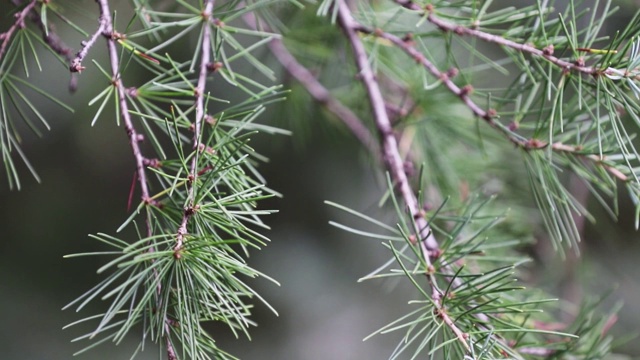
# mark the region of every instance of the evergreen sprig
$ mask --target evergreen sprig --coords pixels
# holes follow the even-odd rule
[[[574,2],[555,19],[545,3],[523,8],[509,8],[490,11],[490,2],[463,1],[459,2],[439,1],[419,5],[411,1],[396,1],[404,10],[359,3],[356,17],[345,2],[326,0],[318,8],[318,14],[328,16],[341,27],[353,51],[358,74],[366,90],[373,119],[381,140],[381,157],[389,174],[389,189],[399,220],[400,232],[393,235],[373,233],[337,224],[341,229],[378,239],[393,239],[387,246],[395,257],[365,278],[407,276],[423,297],[415,302],[423,306],[381,330],[409,329],[391,358],[396,358],[408,351],[411,359],[423,354],[448,358],[489,358],[539,356],[590,357],[592,353],[576,350],[585,344],[592,349],[610,351],[599,327],[590,325],[590,333],[579,340],[565,341],[565,337],[578,338],[574,335],[549,331],[529,314],[528,305],[546,302],[506,295],[516,289],[506,271],[519,264],[520,260],[483,251],[483,246],[491,236],[492,223],[467,236],[458,226],[452,234],[437,229],[438,213],[430,216],[420,207],[426,193],[434,197],[428,190],[414,190],[408,180],[413,172],[399,155],[402,148],[396,140],[412,139],[421,145],[422,154],[444,153],[452,146],[424,134],[425,142],[415,136],[415,110],[426,92],[439,97],[437,90],[442,87],[461,101],[473,115],[483,120],[521,151],[526,164],[533,193],[555,246],[560,252],[564,241],[577,250],[580,233],[573,214],[589,216],[583,204],[572,197],[560,177],[561,168],[570,169],[584,180],[597,198],[616,193],[617,181],[633,184],[633,162],[637,158],[630,133],[620,117],[632,104],[616,99],[628,99],[624,84],[635,93],[635,59],[638,47],[627,39],[638,31],[635,21],[603,49],[593,47],[609,40],[598,35],[604,19],[614,11],[606,2],[603,17],[592,13],[584,30],[577,30],[576,22],[590,13],[576,11],[578,4]],[[463,67],[453,49],[459,43],[483,67],[508,75],[507,63],[516,68],[513,85],[502,94],[497,91],[475,90],[471,83],[480,66]],[[497,44],[505,50],[508,61],[496,62],[476,50],[475,39]],[[299,73],[298,65],[286,60],[286,49],[272,49],[292,74]],[[445,171],[445,180],[457,179],[440,166],[434,156],[425,171],[438,174]],[[447,219],[467,226],[477,221],[474,216],[452,217]],[[495,268],[483,260],[484,256],[514,264]],[[422,169],[418,183],[430,188],[435,181],[424,182],[425,178],[437,179],[440,175],[425,175]],[[470,261],[483,272],[474,274],[458,263]],[[519,316],[509,324],[507,312],[527,313],[524,323]],[[452,187],[442,180],[438,189],[451,196]],[[424,133],[448,134],[435,128],[434,119]],[[450,133],[463,135],[455,139],[471,139],[459,126]],[[302,82],[313,95],[317,85],[302,78]],[[408,59],[400,59],[390,47],[394,47],[408,55]],[[445,57],[434,55],[441,44],[446,51]],[[565,98],[568,86],[577,97]],[[395,263],[401,268],[380,273]],[[411,63],[416,63],[425,70],[421,75]],[[412,23],[408,16],[416,13],[421,16]],[[629,60],[617,54],[626,53],[630,46]],[[464,201],[467,192],[463,189],[458,196]],[[448,70],[440,70],[440,63],[449,64]],[[351,130],[349,116],[342,119]],[[358,214],[362,218],[379,225],[377,221]],[[456,291],[471,292],[459,298]],[[405,240],[405,245],[395,246],[397,240]],[[460,302],[446,298],[453,293]],[[460,251],[452,243],[464,245]],[[394,191],[403,201],[395,200]],[[557,56],[557,49],[567,47]],[[632,199],[638,198],[631,188]],[[512,122],[503,124],[504,117]]]
[[[81,352],[107,341],[121,343],[133,330],[143,332],[134,356],[150,342],[159,345],[168,359],[231,359],[204,327],[211,322],[224,323],[235,336],[248,335],[254,299],[271,306],[245,282],[248,278],[267,277],[246,263],[250,251],[267,245],[262,218],[273,211],[258,209],[258,201],[280,194],[268,188],[257,168],[265,159],[249,145],[256,133],[289,134],[283,130],[255,122],[269,104],[283,99],[286,93],[276,84],[277,72],[256,53],[265,46],[310,95],[346,127],[384,170],[387,187],[379,203],[394,213],[392,225],[333,202],[328,204],[368,222],[377,231],[334,222],[335,226],[360,236],[381,240],[391,259],[360,280],[400,277],[414,286],[416,295],[407,314],[373,333],[404,333],[389,358],[503,359],[554,358],[588,359],[605,357],[611,350],[611,338],[606,334],[614,316],[596,317],[599,300],[587,300],[569,323],[559,323],[553,318],[560,310],[548,295],[523,288],[518,278],[528,260],[514,249],[528,242],[522,219],[502,210],[506,201],[492,195],[505,189],[504,181],[487,170],[504,161],[521,168],[555,249],[562,254],[567,245],[578,251],[581,232],[576,216],[592,218],[582,200],[573,196],[563,176],[565,169],[581,180],[614,217],[618,213],[615,197],[622,183],[636,206],[636,223],[640,222],[640,157],[633,138],[640,119],[640,19],[637,15],[611,38],[601,33],[607,17],[617,11],[610,1],[596,1],[590,10],[577,0],[558,12],[550,0],[538,0],[535,4],[498,7],[491,0],[349,2],[345,0],[323,0],[311,5],[297,1],[131,0],[132,16],[122,19],[107,0],[96,0],[96,28],[87,32],[65,17],[51,1],[13,1],[15,12],[7,30],[0,35],[0,149],[10,188],[21,188],[14,158],[19,157],[38,180],[22,149],[16,120],[21,120],[38,135],[50,125],[28,93],[37,94],[72,112],[68,106],[25,80],[34,66],[41,70],[39,47],[45,47],[72,73],[70,89],[74,91],[78,74],[94,73],[104,77],[105,87],[87,103],[95,111],[90,124],[108,116],[124,127],[135,163],[135,177],[129,196],[130,214],[113,236],[103,233],[90,236],[108,247],[106,251],[68,255],[112,257],[98,272],[106,278],[65,307],[79,311],[97,299],[107,302],[107,310],[68,325],[96,322],[94,330],[75,339],[94,341]],[[308,44],[293,35],[287,13],[310,11],[322,30],[321,45]],[[352,63],[333,70],[342,78],[328,86],[307,67],[315,61],[322,66],[338,58]],[[75,55],[56,33],[56,23],[62,23],[87,37]],[[245,96],[237,100],[217,91],[219,83],[239,89]],[[488,88],[486,74],[504,76],[504,89]],[[188,39],[195,44],[188,54],[172,52],[173,46]],[[107,59],[90,59],[93,50],[105,41]],[[483,53],[481,43],[500,48],[502,55]],[[347,81],[346,75],[356,75],[359,82]],[[472,151],[490,160],[481,163]]]
[[[169,359],[235,358],[220,348],[203,327],[206,322],[224,322],[235,336],[246,334],[254,322],[249,318],[253,304],[247,301],[254,297],[269,305],[246,283],[246,279],[264,275],[250,267],[245,260],[250,248],[264,247],[268,239],[255,229],[267,228],[260,218],[273,212],[257,209],[257,201],[278,194],[265,186],[256,166],[265,159],[249,146],[249,139],[258,132],[285,134],[289,132],[254,123],[268,104],[283,99],[283,92],[276,86],[266,86],[234,70],[235,61],[246,60],[270,79],[274,73],[254,57],[252,52],[275,36],[266,32],[242,29],[231,25],[236,17],[269,5],[259,1],[243,9],[235,9],[239,2],[229,2],[216,6],[213,0],[193,4],[181,1],[171,6],[173,12],[156,10],[150,1],[134,1],[135,14],[121,31],[109,1],[98,0],[98,26],[74,57],[67,56],[71,73],[100,72],[108,85],[89,102],[89,106],[97,106],[91,124],[112,111],[118,124],[124,126],[136,165],[135,181],[130,193],[130,207],[135,193],[140,193],[141,200],[119,229],[135,226],[136,239],[100,233],[92,237],[111,248],[106,251],[68,256],[113,256],[112,260],[97,271],[107,275],[104,280],[68,305],[79,311],[92,301],[100,299],[110,304],[104,313],[87,317],[70,325],[97,321],[94,330],[76,340],[94,339],[82,352],[106,341],[120,342],[134,329],[143,329],[137,353],[145,348],[147,340],[160,345]],[[26,50],[37,53],[33,46],[37,36],[27,24],[28,19],[42,30],[45,38],[57,39],[48,14],[57,13],[49,3],[30,1],[18,10],[14,24],[3,34],[0,55],[2,62],[2,148],[11,186],[20,185],[10,153],[15,150],[32,169],[18,146],[19,136],[13,129],[11,114],[3,104],[10,102],[20,117],[37,132],[19,101],[23,102],[48,129],[46,120],[20,88],[22,86],[46,96],[62,106],[66,106],[13,74],[14,66],[21,60],[28,77]],[[213,76],[243,90],[247,99],[233,102],[212,96],[209,81]],[[198,46],[191,59],[174,60],[175,56],[163,52],[171,43],[195,34],[198,38]],[[106,41],[108,59],[93,61],[95,67],[88,66],[85,61],[102,40]],[[150,75],[138,85],[131,75],[142,70]],[[259,38],[247,47],[237,36],[249,36]],[[58,41],[39,41],[56,52]],[[146,39],[155,39],[156,45],[148,48],[140,41]]]

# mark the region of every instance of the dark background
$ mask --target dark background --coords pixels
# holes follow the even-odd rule
[[[384,186],[380,173],[349,135],[340,130],[327,128],[323,111],[312,104],[303,105],[306,116],[296,120],[306,122],[309,134],[304,140],[282,136],[259,136],[254,146],[272,161],[262,169],[270,187],[284,194],[284,198],[271,199],[261,206],[281,211],[265,220],[273,229],[267,234],[273,241],[264,251],[252,253],[251,264],[281,282],[280,288],[262,279],[252,284],[281,314],[277,317],[258,304],[255,319],[260,324],[252,333],[253,340],[234,339],[223,329],[213,329],[223,348],[244,359],[386,359],[399,339],[399,334],[377,336],[365,342],[362,338],[407,312],[406,302],[413,297],[408,286],[385,281],[357,283],[357,279],[381,264],[389,255],[377,240],[358,238],[329,226],[327,221],[344,219],[344,215],[325,205],[324,200],[333,200],[382,219],[388,216],[375,206]],[[100,301],[81,314],[59,309],[99,281],[95,271],[102,262],[94,258],[62,259],[65,254],[98,250],[98,244],[86,235],[100,232],[113,233],[127,216],[127,200],[134,167],[125,132],[108,115],[102,116],[94,127],[89,126],[96,106],[88,110],[85,105],[104,86],[91,68],[81,75],[78,93],[71,97],[65,92],[68,75],[60,65],[52,61],[44,63],[43,73],[33,72],[30,81],[51,91],[78,110],[72,115],[44,108],[53,129],[39,140],[25,131],[24,149],[43,181],[38,185],[21,166],[22,191],[9,191],[3,174],[0,189],[0,358],[10,360],[68,359],[87,343],[69,343],[69,339],[82,334],[82,329],[61,330],[64,325],[101,310]],[[534,285],[542,285],[557,295],[575,298],[604,292],[617,285],[604,310],[621,300],[625,302],[612,333],[625,335],[637,331],[640,320],[639,235],[633,229],[633,209],[624,207],[619,223],[613,223],[594,206],[599,223],[586,225],[582,258],[565,264],[555,256],[544,241],[531,251],[544,255],[538,261]],[[132,333],[128,344],[118,347],[107,344],[77,358],[82,359],[127,359],[138,340]],[[273,107],[261,118],[268,123],[295,116],[292,103],[287,102]],[[86,1],[80,5],[87,9],[80,22],[85,29],[92,29],[95,23],[94,2]],[[634,11],[634,5],[628,2],[613,22],[622,24]],[[640,356],[640,346],[633,340],[620,349],[627,354]],[[0,2],[0,29],[5,29],[7,1]],[[101,41],[92,51],[90,58],[104,59],[103,45]],[[156,349],[147,349],[138,359],[157,359]],[[78,44],[81,38],[69,32],[72,45]]]

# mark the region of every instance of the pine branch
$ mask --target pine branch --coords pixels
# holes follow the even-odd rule
[[[419,206],[416,195],[410,185],[403,161],[400,155],[397,141],[394,134],[381,91],[369,62],[364,46],[358,35],[358,25],[354,19],[348,6],[343,0],[336,0],[338,23],[345,33],[351,46],[359,72],[359,76],[366,88],[375,123],[381,138],[384,163],[392,178],[398,187],[410,215],[415,221],[415,233],[420,235],[419,242],[427,268],[425,272],[429,280],[432,292],[431,298],[436,308],[437,314],[453,332],[466,349],[470,349],[466,336],[450,318],[442,304],[441,292],[438,288],[432,272],[431,258],[439,251],[439,246],[426,219],[424,211]]]
[[[137,132],[130,115],[129,107],[126,97],[126,91],[121,77],[119,59],[116,42],[121,35],[115,31],[108,0],[97,0],[100,10],[99,26],[89,42],[83,44],[83,48],[78,54],[72,63],[71,71],[80,72],[83,68],[81,62],[95,42],[99,34],[106,38],[110,63],[111,64],[112,84],[116,89],[118,98],[120,115],[123,118],[126,132],[129,138],[129,142],[135,159],[137,179],[141,189],[141,198],[146,207],[153,203],[153,201],[150,196],[146,171],[146,166],[150,164],[150,160],[144,157],[140,148],[140,143],[144,140],[144,136]],[[169,319],[165,318],[164,320],[166,331],[165,339],[169,360],[176,360],[177,356],[169,335]],[[152,238],[153,231],[148,214],[145,217],[145,222],[147,237]],[[155,267],[153,271],[157,283],[156,288],[156,292],[159,297],[162,292],[161,283],[158,279],[159,275]],[[151,253],[155,251],[155,246],[149,246],[147,251]]]
[[[487,42],[496,44],[513,49],[517,51],[530,54],[537,57],[543,58],[567,72],[574,71],[589,75],[595,75],[611,73],[609,69],[602,69],[595,67],[586,66],[579,62],[572,62],[553,56],[554,48],[551,44],[541,50],[529,44],[523,44],[492,34],[476,29],[463,26],[447,21],[435,15],[435,8],[430,4],[422,8],[416,4],[411,0],[395,0],[396,3],[410,10],[417,11],[420,16],[424,16],[430,22],[435,25],[441,30],[445,32],[451,32],[461,36],[466,35],[472,36]]]
[[[78,52],[75,57],[71,62],[69,68],[72,73],[76,72],[81,73],[85,68],[82,64],[84,58],[88,55],[89,51],[93,46],[101,35],[108,37],[112,36],[106,29],[107,24],[104,19],[102,15],[99,19],[99,24],[96,30],[92,35],[89,40],[83,41],[81,49]]]
[[[198,165],[199,156],[198,155],[201,151],[205,151],[201,138],[202,132],[202,122],[205,116],[205,90],[207,77],[210,65],[210,53],[211,47],[210,36],[211,30],[209,23],[213,14],[214,0],[207,0],[203,11],[201,15],[203,20],[204,25],[202,37],[199,73],[197,84],[194,92],[196,97],[195,108],[196,109],[193,129],[194,133],[193,140],[193,148],[196,152],[191,162],[190,174],[188,175],[187,198],[190,203],[184,210],[184,214],[177,232],[176,244],[174,248],[175,257],[179,256],[183,246],[184,238],[187,233],[187,224],[190,218],[197,210],[195,202],[195,190],[194,185],[199,174]]]
[[[118,97],[120,113],[124,121],[126,132],[129,138],[129,142],[135,159],[138,182],[141,188],[141,196],[143,201],[148,204],[150,200],[146,170],[145,170],[149,160],[144,157],[139,145],[144,139],[144,135],[137,132],[130,115],[129,108],[126,98],[126,91],[120,73],[119,57],[116,42],[120,36],[114,29],[109,6],[108,0],[98,0],[100,11],[100,24],[97,32],[92,36],[92,40],[83,47],[82,51],[82,55],[76,58],[81,60],[86,54],[95,41],[96,34],[104,36],[107,41],[108,52],[111,66],[112,84],[116,89],[118,93]],[[149,237],[152,229],[148,229]]]
[[[516,133],[495,120],[497,113],[494,109],[485,110],[470,98],[474,88],[470,85],[460,87],[451,79],[459,72],[454,67],[446,72],[440,71],[424,54],[416,49],[412,42],[409,33],[404,39],[379,29],[372,29],[360,24],[354,24],[354,30],[372,35],[389,41],[408,55],[417,63],[421,65],[443,84],[470,109],[475,116],[482,119],[493,128],[497,130],[508,140],[517,147],[526,151],[533,150],[542,150],[548,147],[554,151],[570,154],[588,160],[597,166],[601,166],[617,178],[623,181],[627,181],[628,177],[616,168],[605,163],[606,157],[593,154],[584,154],[580,146],[563,144],[562,142],[557,142],[550,145],[543,141],[533,138],[528,139]]]

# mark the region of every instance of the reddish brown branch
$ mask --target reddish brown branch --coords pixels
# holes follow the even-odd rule
[[[127,91],[121,79],[119,60],[113,21],[111,17],[111,13],[108,0],[96,0],[100,9],[100,16],[98,29],[89,42],[83,44],[83,47],[76,57],[78,67],[75,70],[79,72],[82,69],[81,62],[86,55],[90,47],[95,43],[97,36],[101,35],[106,38],[109,58],[111,67],[112,80],[112,84],[117,90],[120,114],[123,119],[131,148],[135,159],[138,184],[140,185],[142,201],[148,206],[152,203],[149,193],[148,182],[146,174],[146,166],[150,161],[143,156],[140,147],[140,142],[144,141],[144,136],[137,131],[131,118],[126,97]],[[176,359],[175,350],[169,338],[170,334],[169,329],[167,328],[165,336],[168,357],[172,360]],[[145,220],[147,233],[148,238],[153,235],[153,231],[147,215]],[[158,282],[157,289],[157,295],[161,293],[160,281]],[[155,251],[153,247],[149,247],[149,252]],[[154,275],[157,277],[158,273],[154,271]],[[165,326],[169,320],[165,319]]]
[[[113,32],[113,29],[107,30],[107,24],[102,14],[99,20],[99,25],[97,29],[91,37],[87,40],[81,42],[82,46],[70,64],[70,68],[69,68],[71,72],[82,72],[85,68],[82,64],[82,62],[87,55],[92,46],[95,44],[100,35],[104,34],[106,36],[111,37],[111,32]],[[109,18],[110,20],[110,14],[107,14]]]
[[[431,297],[434,302],[438,315],[452,331],[467,350],[470,350],[467,337],[448,316],[441,302],[441,292],[438,288],[432,273],[431,254],[438,252],[439,246],[429,226],[424,213],[419,204],[415,193],[411,187],[399,149],[386,108],[384,99],[373,70],[370,65],[363,43],[357,33],[359,26],[354,19],[348,6],[343,0],[338,0],[336,4],[338,8],[337,17],[339,25],[343,30],[352,48],[359,73],[359,77],[363,83],[367,92],[375,123],[381,138],[384,163],[397,187],[410,215],[414,219],[416,226],[415,232],[420,235],[420,245],[427,268],[425,272],[428,278],[432,291]]]
[[[469,85],[459,87],[451,78],[457,71],[442,72],[430,61],[426,57],[423,53],[416,49],[412,42],[389,33],[385,32],[380,29],[371,29],[359,24],[354,27],[358,31],[376,36],[387,40],[403,51],[415,61],[422,66],[436,78],[452,93],[459,98],[472,112],[476,116],[482,119],[493,128],[497,130],[501,133],[512,143],[517,147],[527,151],[543,149],[549,146],[546,142],[536,139],[528,139],[515,133],[495,120],[497,113],[494,109],[485,110],[472,100],[471,95],[474,89]],[[605,163],[605,159],[593,154],[584,154],[580,146],[568,145],[559,142],[551,144],[551,149],[556,152],[569,153],[573,155],[587,160],[597,166],[602,166],[613,176],[623,181],[627,181],[628,177],[618,169]]]
[[[558,58],[553,55],[553,43],[542,49],[538,49],[532,45],[528,44],[523,44],[507,39],[503,37],[472,28],[467,27],[447,21],[436,16],[433,6],[421,7],[410,0],[395,0],[396,3],[410,10],[418,11],[420,16],[426,16],[426,19],[443,31],[448,32],[452,32],[459,35],[465,35],[472,36],[487,42],[496,44],[538,57],[542,58],[552,63],[566,71],[575,71],[591,75],[602,73],[607,70],[599,68],[586,66]]]
[[[206,81],[210,66],[211,44],[210,39],[214,0],[206,0],[205,7],[201,14],[203,25],[199,72],[198,81],[194,91],[196,99],[195,106],[195,120],[193,126],[193,148],[195,152],[190,165],[190,173],[188,176],[188,194],[187,198],[188,204],[184,210],[182,219],[179,227],[177,231],[176,245],[174,247],[174,257],[179,258],[184,243],[184,239],[187,233],[187,225],[189,220],[197,210],[197,206],[195,203],[195,185],[199,174],[198,167],[199,155],[204,146],[201,146],[202,124],[205,117]]]
[[[148,183],[146,175],[145,160],[140,148],[140,142],[144,140],[144,136],[137,132],[133,124],[130,114],[126,97],[127,91],[122,82],[121,75],[119,71],[119,57],[116,42],[112,35],[114,31],[109,5],[107,0],[98,0],[100,8],[100,23],[98,32],[96,34],[103,35],[107,41],[108,52],[111,66],[112,80],[112,85],[117,89],[120,114],[123,119],[136,164],[136,169],[138,173],[138,182],[141,188],[141,194],[143,201],[148,201],[149,197]],[[81,51],[84,57],[90,45],[86,45]],[[95,42],[92,36],[91,45]]]
[[[44,42],[48,45],[50,49],[64,58],[69,64],[73,59],[73,49],[64,43],[57,34],[53,25],[54,24],[44,24],[41,18],[34,8],[29,15],[29,19],[39,28]],[[76,91],[77,87],[77,77],[75,73],[72,73],[69,85],[69,90],[72,92]]]

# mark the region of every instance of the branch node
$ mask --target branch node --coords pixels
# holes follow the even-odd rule
[[[211,147],[201,143],[199,144],[198,145],[198,150],[201,152],[205,151],[210,154],[215,154],[216,150]]]
[[[553,44],[549,44],[548,46],[544,47],[542,51],[545,56],[552,56],[554,53],[554,48]]]
[[[190,217],[192,216],[199,210],[200,206],[198,205],[193,205],[195,206],[190,206],[184,209],[184,214],[185,216]]]
[[[217,121],[217,119],[211,115],[206,115],[205,118],[205,122],[206,122],[211,125],[215,125]]]
[[[159,159],[155,158],[151,159],[145,158],[144,160],[143,158],[143,163],[146,167],[147,166],[154,168],[160,168],[162,165],[161,161]]]
[[[214,73],[216,72],[224,66],[222,62],[215,62],[213,63],[208,63],[206,66],[207,71],[210,73]]]
[[[411,244],[412,245],[416,245],[417,243],[417,238],[415,234],[410,234],[412,235],[409,235],[408,239]]]
[[[549,145],[547,144],[549,143],[540,140],[538,139],[532,138],[528,140],[527,140],[524,145],[525,149],[529,150],[532,149],[540,149],[544,148]]]
[[[402,40],[406,44],[410,46],[414,46],[415,45],[413,33],[406,33]]]
[[[214,26],[219,27],[224,27],[225,25],[225,23],[219,19],[218,18],[214,18],[212,22]]]
[[[70,66],[69,69],[72,73],[80,73],[84,70],[87,69],[83,66],[82,66],[80,61],[78,60],[74,60]]]
[[[469,84],[467,85],[466,85],[460,89],[460,94],[458,94],[462,97],[465,97],[469,95],[473,92],[473,86]]]
[[[435,267],[431,264],[429,264],[426,270],[426,275],[433,275],[436,271]]]
[[[107,36],[111,38],[110,39],[115,41],[122,40],[126,39],[126,35],[118,32],[114,30]]]
[[[456,77],[459,73],[459,70],[456,68],[453,67],[448,70],[447,69],[446,75],[449,77],[447,78],[452,78]]]
[[[407,175],[407,177],[412,177],[415,175],[416,171],[414,163],[412,161],[406,160],[403,165],[404,171]]]
[[[138,89],[135,87],[130,87],[125,89],[128,96],[134,98],[138,97]]]

